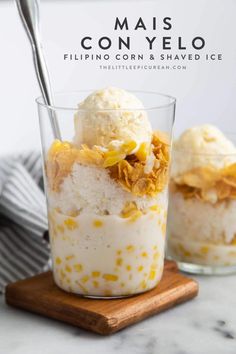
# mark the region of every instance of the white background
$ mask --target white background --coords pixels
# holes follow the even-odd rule
[[[216,124],[225,131],[236,131],[236,98],[236,43],[235,38],[236,24],[235,20],[236,6],[236,0],[176,0],[130,1],[52,1],[42,1],[41,15],[42,19],[42,37],[54,91],[74,90],[96,88],[109,85],[118,86],[130,89],[155,91],[170,94],[177,97],[177,106],[175,131],[177,136],[184,128],[195,124],[208,123]],[[125,72],[127,71],[107,72],[98,70],[98,64],[73,62],[63,62],[62,52],[77,52],[79,47],[79,39],[81,35],[91,34],[95,36],[111,33],[116,15],[122,16],[127,15],[133,24],[141,15],[148,22],[152,16],[156,16],[160,22],[164,16],[172,17],[173,28],[172,35],[182,35],[187,44],[194,36],[201,35],[206,38],[206,51],[223,53],[223,62],[191,62],[186,71]],[[34,100],[40,93],[34,71],[30,46],[18,16],[16,7],[13,1],[6,1],[0,0],[0,140],[0,154],[31,148],[40,148],[37,112],[37,108]],[[170,34],[157,31],[157,36]],[[140,31],[140,36],[145,35]],[[192,53],[191,49],[187,51]]]

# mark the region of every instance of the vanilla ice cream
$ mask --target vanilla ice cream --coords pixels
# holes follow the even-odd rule
[[[226,138],[220,130],[210,124],[192,128],[184,132],[174,144],[171,177],[169,220],[168,228],[169,232],[168,249],[169,254],[176,259],[183,262],[217,267],[221,266],[225,267],[236,265],[236,152],[236,148],[232,142]]]
[[[142,102],[135,96],[131,93],[127,91],[112,87],[96,91],[87,97],[83,102],[78,105],[78,111],[75,116],[75,135],[74,140],[76,145],[86,144],[90,147],[96,145],[106,147],[110,144],[119,148],[119,146],[126,142],[135,141],[138,147],[142,142],[150,143],[152,133],[152,129]]]
[[[173,157],[171,171],[172,179],[192,169],[206,165],[210,165],[217,168],[221,168],[231,163],[236,162],[236,148],[232,142],[217,128],[211,125],[204,125],[198,126],[186,130],[173,144]]]
[[[48,184],[47,192],[48,198],[49,224],[53,263],[54,278],[57,285],[67,291],[87,296],[124,296],[139,293],[153,288],[160,280],[163,272],[167,209],[167,193],[169,158],[169,141],[163,133],[152,131],[148,117],[141,102],[132,94],[121,89],[110,88],[94,92],[81,103],[75,117],[75,136],[72,142],[54,141],[47,154],[46,169]]]

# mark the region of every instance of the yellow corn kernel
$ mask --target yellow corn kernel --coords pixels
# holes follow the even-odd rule
[[[138,151],[135,154],[140,161],[146,161],[149,150],[149,145],[147,143],[143,142],[140,146]]]
[[[146,281],[144,280],[140,283],[140,287],[143,289],[146,289],[147,285]]]
[[[155,211],[159,214],[161,212],[162,208],[158,205],[154,205],[149,208],[151,211]]]
[[[142,252],[141,256],[144,258],[148,258],[148,256],[147,252]]]
[[[156,260],[159,258],[159,253],[157,252],[156,251],[153,255],[153,259]]]
[[[205,255],[208,254],[209,250],[209,247],[205,246],[202,246],[200,250],[201,253]]]
[[[231,242],[231,243],[229,244],[234,245],[236,246],[236,235]]]
[[[66,255],[66,260],[68,261],[74,258],[76,256],[72,255],[68,255],[67,257]]]
[[[135,248],[133,245],[128,245],[126,248],[127,251],[132,252],[136,249]]]
[[[142,265],[138,267],[138,271],[141,272],[144,268]]]
[[[122,266],[123,262],[123,259],[121,258],[117,258],[116,263],[117,266]]]
[[[151,270],[149,273],[149,280],[154,280],[156,275],[156,271],[155,270]]]
[[[129,265],[127,265],[126,268],[127,271],[131,271],[132,267]]]
[[[93,286],[96,288],[100,287],[99,286],[99,282],[97,281],[93,281]]]
[[[68,265],[65,266],[65,271],[71,273],[72,272],[72,268]]]
[[[81,280],[84,284],[85,283],[89,280],[89,276],[85,276],[81,278]]]
[[[103,226],[103,222],[101,220],[97,219],[93,221],[93,226],[97,228],[102,227]]]
[[[103,274],[102,278],[103,276],[103,280],[104,279],[108,281],[117,281],[118,280],[118,276],[113,274]]]
[[[60,257],[56,257],[56,260],[55,261],[57,265],[59,265],[63,262],[62,261]]]
[[[153,245],[153,250],[157,250],[157,245],[155,245],[154,247]]]
[[[71,218],[69,218],[65,220],[64,223],[69,230],[75,230],[78,226],[77,222]]]
[[[92,277],[96,278],[100,276],[101,272],[99,271],[93,271],[92,273]]]
[[[119,249],[117,252],[117,255],[121,255],[122,253],[121,249],[120,251]]]
[[[73,266],[75,271],[77,272],[81,272],[83,269],[83,268],[82,264],[76,264]]]
[[[178,248],[181,254],[183,254],[183,256],[187,257],[191,257],[191,253],[187,250],[185,248],[182,244],[179,243],[178,246]]]
[[[121,151],[125,153],[127,155],[131,154],[136,147],[137,145],[138,144],[134,141],[130,141],[125,143],[121,146]]]

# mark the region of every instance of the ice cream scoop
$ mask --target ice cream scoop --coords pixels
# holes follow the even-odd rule
[[[173,155],[171,173],[173,178],[174,178],[188,171],[198,167],[206,166],[206,164],[217,168],[222,168],[229,164],[236,162],[236,148],[232,142],[217,128],[211,125],[204,125],[198,126],[186,130],[173,145]]]
[[[78,107],[78,111],[75,116],[75,134],[74,141],[76,145],[86,144],[90,147],[96,145],[104,147],[107,147],[112,145],[113,149],[117,149],[123,144],[130,141],[135,141],[137,150],[142,142],[151,143],[152,129],[147,114],[141,101],[136,96],[129,92],[122,89],[112,87],[108,87],[94,92],[85,99]]]

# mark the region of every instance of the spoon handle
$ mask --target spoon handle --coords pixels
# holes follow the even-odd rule
[[[45,59],[43,53],[40,37],[39,26],[39,5],[38,0],[16,0],[17,5],[20,16],[31,43],[33,54],[35,68],[37,77],[44,100],[47,105],[53,106],[53,99],[50,81]],[[50,117],[51,125],[54,137],[61,140],[61,136],[56,114],[56,112],[50,109],[49,113]]]

